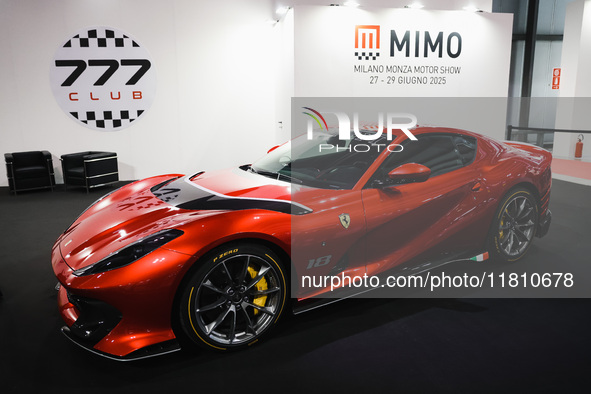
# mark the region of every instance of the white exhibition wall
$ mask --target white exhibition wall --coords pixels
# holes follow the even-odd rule
[[[262,155],[272,146],[290,137],[290,97],[339,95],[350,96],[459,96],[501,97],[507,94],[511,15],[432,10],[439,4],[444,9],[463,7],[464,1],[443,2],[427,1],[426,10],[350,9],[345,7],[303,6],[308,0],[294,0],[295,7],[274,26],[267,21],[276,17],[275,9],[281,2],[274,0],[226,0],[222,1],[162,0],[2,0],[0,4],[0,141],[1,153],[31,150],[49,150],[53,154],[57,181],[61,182],[59,158],[62,154],[88,150],[114,151],[118,153],[121,179],[130,180],[170,172],[188,173],[245,164]],[[78,30],[93,26],[108,26],[130,33],[149,53],[157,79],[153,105],[131,126],[119,131],[96,131],[83,126],[61,110],[52,94],[49,73],[57,49]],[[331,48],[310,45],[315,39],[312,27],[325,25],[328,38],[345,25],[334,13],[355,13],[375,18],[388,29],[389,18],[398,15],[416,15],[415,24],[399,19],[401,29],[459,31],[463,36],[462,62],[467,65],[453,84],[420,90],[371,90],[348,75],[342,79],[331,77],[342,60],[334,51],[345,45],[349,56],[351,41],[348,36]],[[492,6],[492,0],[479,0],[476,5],[487,12]],[[487,130],[475,130],[498,137],[495,124],[489,124]],[[5,172],[0,171],[0,186],[7,186]],[[383,6],[380,0],[368,0],[370,7]],[[480,41],[484,43],[478,54],[475,50]],[[458,127],[470,127],[463,124],[446,124]]]
[[[0,153],[33,150],[48,150],[53,154],[57,180],[61,181],[59,158],[62,154],[88,150],[114,151],[118,153],[121,179],[129,180],[170,172],[193,172],[247,163],[265,153],[276,141],[275,104],[275,78],[276,62],[274,28],[266,22],[273,14],[271,0],[235,0],[213,1],[110,0],[92,1],[68,0],[3,0],[0,4],[0,114]],[[109,132],[91,130],[72,120],[58,106],[50,88],[49,72],[56,50],[79,29],[92,26],[111,26],[128,32],[150,53],[156,73],[157,85],[153,105],[135,124],[123,130]],[[0,186],[7,186],[5,171],[0,171]]]

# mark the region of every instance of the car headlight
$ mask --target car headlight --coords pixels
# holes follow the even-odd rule
[[[175,229],[170,229],[158,232],[129,245],[113,253],[102,260],[91,265],[74,271],[73,274],[77,276],[85,276],[105,272],[126,266],[134,262],[183,234],[183,231]]]

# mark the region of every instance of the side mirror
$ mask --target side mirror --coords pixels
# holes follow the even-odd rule
[[[388,178],[395,184],[409,183],[424,182],[429,178],[431,174],[431,170],[427,167],[423,165],[415,163],[406,163],[394,169],[388,173]]]
[[[273,151],[279,147],[281,145],[277,145],[271,148],[267,151],[267,154]]]

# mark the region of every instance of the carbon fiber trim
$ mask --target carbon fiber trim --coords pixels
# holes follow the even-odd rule
[[[61,332],[70,340],[77,345],[86,350],[102,357],[117,361],[132,361],[149,358],[175,352],[181,350],[180,346],[176,340],[172,340],[149,346],[135,351],[125,356],[115,356],[95,349],[91,346],[84,342],[79,340],[79,338],[72,334],[71,330],[67,326],[61,327]]]

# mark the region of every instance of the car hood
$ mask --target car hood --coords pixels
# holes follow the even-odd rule
[[[300,215],[311,212],[309,208],[291,200],[292,186],[288,183],[239,169],[232,169],[205,173],[199,173],[189,177],[183,177],[156,187],[152,188],[152,192],[161,200],[179,209],[198,210],[228,210],[259,209],[270,210],[284,213]]]
[[[100,201],[83,214],[58,240],[61,255],[70,268],[76,270],[97,262],[124,247],[156,232],[172,228],[182,229],[188,223],[205,217],[222,213],[229,210],[254,209],[272,210],[289,214],[301,214],[312,212],[309,208],[291,201],[291,189],[289,184],[237,169],[231,169],[178,177],[157,177],[126,186]]]
[[[63,259],[70,268],[76,270],[97,262],[120,249],[147,236],[164,229],[182,227],[190,218],[178,209],[168,205],[158,199],[148,189],[121,199],[115,198],[100,202],[100,209],[93,209],[91,213],[85,214],[70,227],[60,238],[58,242]]]

